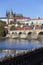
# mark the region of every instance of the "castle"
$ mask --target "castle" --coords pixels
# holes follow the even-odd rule
[[[34,23],[34,25],[38,24],[36,25],[42,25],[43,23],[43,18],[40,18],[39,16],[35,18],[31,19],[30,17],[26,17],[21,14],[13,13],[12,9],[11,11],[6,11],[6,16],[4,17],[0,17],[0,21],[1,20],[5,22],[7,23],[5,24],[9,24],[12,20],[12,22],[19,22],[23,24],[30,25],[32,24],[30,23]]]
[[[0,21],[1,20],[7,23],[7,24],[11,22],[10,21],[16,22],[17,21],[25,21],[31,18],[27,17],[25,17],[21,14],[19,14],[13,13],[12,9],[11,11],[6,11],[6,17],[0,17]]]

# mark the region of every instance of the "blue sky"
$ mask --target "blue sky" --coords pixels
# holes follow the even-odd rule
[[[0,0],[0,17],[2,17],[6,15],[6,10],[11,10],[12,8],[13,12],[24,14],[22,15],[27,16],[33,18],[38,16],[43,17],[43,0]]]

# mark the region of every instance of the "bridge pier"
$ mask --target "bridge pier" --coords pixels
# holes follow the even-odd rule
[[[32,40],[33,39],[37,39],[38,37],[38,33],[35,31],[33,31],[31,35]]]

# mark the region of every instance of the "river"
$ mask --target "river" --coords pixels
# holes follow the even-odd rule
[[[30,50],[35,49],[41,47],[43,47],[43,37],[39,38],[41,39],[33,40],[27,40],[19,39],[21,40],[15,39],[8,39],[0,40],[0,50],[3,49],[7,49],[20,50]],[[7,53],[1,52],[0,53],[0,58],[5,56],[6,54]]]
[[[15,39],[17,40],[13,39],[5,39],[0,41],[0,49],[13,49],[16,50],[14,49],[18,50],[20,49],[21,50],[25,50],[29,49],[30,50],[34,48],[36,48],[43,47],[43,38],[41,38],[37,40],[25,40],[21,39],[19,40]]]

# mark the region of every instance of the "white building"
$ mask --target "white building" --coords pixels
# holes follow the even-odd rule
[[[0,21],[1,20],[7,23],[7,24],[11,22],[10,21],[16,22],[14,21],[24,22],[29,19],[31,18],[27,17],[22,16],[24,15],[18,14],[14,14],[11,10],[10,12],[6,12],[6,17],[0,17]]]
[[[33,21],[34,25],[39,25],[43,24],[43,18],[37,17],[30,20],[30,23],[32,23]]]
[[[25,17],[21,14],[17,14],[12,12],[12,9],[10,12],[6,12],[6,17],[0,17],[0,21],[1,20],[7,23],[7,24],[11,22],[11,21],[15,22],[19,22],[23,24],[24,24],[28,25],[26,24],[31,25],[31,24],[33,21],[34,25],[38,24],[39,25],[43,24],[43,18],[37,17],[32,19],[29,17]],[[16,23],[16,25],[17,25],[17,24]]]

